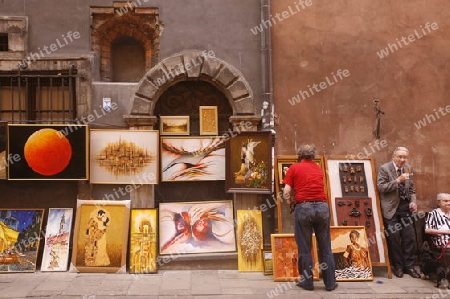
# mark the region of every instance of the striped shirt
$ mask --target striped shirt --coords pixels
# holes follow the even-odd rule
[[[437,208],[428,213],[425,223],[425,229],[434,229],[438,230],[445,229],[450,229],[450,218],[439,208]],[[447,245],[450,240],[450,234],[443,234],[441,235],[431,235],[430,237],[432,244],[438,247],[443,247]]]

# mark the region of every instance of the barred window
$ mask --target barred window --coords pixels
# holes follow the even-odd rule
[[[67,71],[35,72],[23,72],[19,74],[14,74],[0,73],[0,120],[7,121],[11,123],[73,123],[76,117],[76,94],[75,89],[76,75],[76,71],[72,70]]]

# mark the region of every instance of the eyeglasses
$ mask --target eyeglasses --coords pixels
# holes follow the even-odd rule
[[[400,159],[407,160],[408,158],[408,156],[398,155],[394,156],[398,159]]]

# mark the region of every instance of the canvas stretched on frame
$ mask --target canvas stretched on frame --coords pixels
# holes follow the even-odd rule
[[[218,117],[217,106],[200,106],[199,109],[200,135],[217,135],[218,133]]]
[[[160,116],[160,134],[163,135],[189,135],[190,133],[190,117],[188,116]]]
[[[50,208],[49,210],[47,223],[45,233],[45,244],[41,264],[41,271],[66,271],[68,266],[70,245],[70,236],[72,228],[73,210],[72,208]]]
[[[130,200],[115,201],[101,200],[77,200],[77,208],[73,242],[73,250],[70,268],[70,272],[92,272],[115,273],[126,273],[126,256],[128,240],[130,208]],[[99,217],[99,211],[103,211],[102,215]]]
[[[261,256],[263,245],[263,237],[262,214],[261,210],[237,210],[237,227],[238,271],[255,271],[262,272],[264,269],[263,260]]]

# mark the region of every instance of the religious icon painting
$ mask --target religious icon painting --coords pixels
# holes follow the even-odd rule
[[[264,269],[263,260],[261,256],[263,247],[262,215],[261,210],[237,210],[237,227],[238,271],[257,271],[262,272]]]
[[[41,271],[66,271],[68,266],[69,256],[70,237],[72,225],[73,213],[73,208],[50,208],[49,211],[47,224],[46,226],[45,243],[41,265]]]
[[[130,237],[129,260],[129,273],[157,273],[157,259],[158,249],[157,244],[158,220],[157,209],[131,209]]]
[[[126,273],[126,257],[128,239],[130,208],[130,200],[115,201],[101,200],[77,200],[77,209],[74,234],[72,258],[70,268],[70,272],[92,272],[115,273]]]
[[[44,214],[44,209],[0,209],[0,272],[35,272],[38,252],[41,236],[42,222]]]

